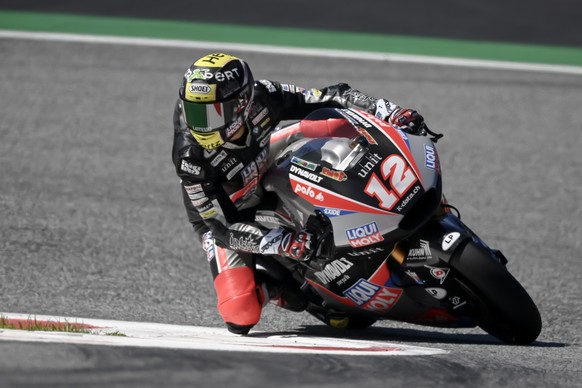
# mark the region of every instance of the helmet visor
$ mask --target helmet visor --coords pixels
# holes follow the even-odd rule
[[[183,101],[183,106],[186,122],[188,126],[193,132],[206,133],[223,130],[228,125],[237,119],[237,99],[233,99],[222,102],[206,104],[194,103],[187,101]]]

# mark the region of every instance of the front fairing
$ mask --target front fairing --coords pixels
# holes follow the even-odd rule
[[[360,137],[366,139],[358,150],[353,139],[331,137],[304,139],[295,142],[281,152],[264,182],[265,188],[274,192],[292,209],[296,210],[295,217],[300,225],[305,225],[307,218],[318,210],[328,217],[333,227],[334,244],[338,248],[363,248],[377,244],[386,244],[405,237],[421,226],[432,214],[440,202],[441,190],[440,166],[434,145],[427,137],[409,135],[370,115],[354,110],[336,110],[350,120]]]

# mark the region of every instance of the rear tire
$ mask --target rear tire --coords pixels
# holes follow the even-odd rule
[[[504,342],[512,344],[529,344],[536,340],[541,331],[542,323],[539,311],[530,296],[516,279],[509,272],[499,258],[489,249],[470,242],[460,249],[460,253],[453,256],[450,263],[455,272],[455,277],[460,286],[466,293],[475,310],[477,324],[484,330]]]

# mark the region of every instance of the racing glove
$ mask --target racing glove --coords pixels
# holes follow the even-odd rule
[[[424,125],[424,118],[415,110],[407,108],[397,108],[388,116],[387,121],[391,124],[396,126],[408,133],[416,135],[420,135],[423,133]]]
[[[299,231],[289,231],[284,234],[282,240],[279,250],[280,250],[279,254],[292,259],[301,261],[309,257],[309,256],[312,251],[313,241],[313,235],[303,230]]]

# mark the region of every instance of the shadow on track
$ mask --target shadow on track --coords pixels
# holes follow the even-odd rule
[[[250,333],[248,336],[257,338],[273,336],[311,336],[337,338],[379,341],[392,341],[435,344],[439,343],[481,345],[516,346],[503,343],[490,335],[486,334],[446,333],[434,331],[407,329],[401,329],[374,327],[368,328],[364,330],[346,330],[336,329],[321,325],[308,325],[295,330],[275,332]],[[570,346],[570,344],[564,343],[535,341],[531,346],[536,347],[561,348]]]

